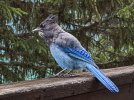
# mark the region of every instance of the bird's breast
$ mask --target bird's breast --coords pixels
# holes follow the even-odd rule
[[[69,57],[67,53],[66,55],[66,53],[61,50],[63,49],[60,49],[57,45],[51,44],[50,46],[50,50],[52,55],[61,68],[63,69],[67,68],[68,69],[73,69],[73,68],[76,64],[75,65],[76,61],[75,63],[74,61],[70,56]]]

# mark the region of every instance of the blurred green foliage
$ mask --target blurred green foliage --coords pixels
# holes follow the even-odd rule
[[[122,66],[134,64],[134,0],[1,0],[0,3],[0,63],[0,83],[6,83],[16,81],[25,80],[29,80],[33,79],[46,77],[50,75],[59,71],[60,70],[58,66],[52,57],[46,45],[42,39],[36,34],[31,33],[31,30],[38,26],[40,22],[44,20],[50,13],[59,15],[59,25],[66,30],[78,38],[81,42],[84,47],[89,51],[96,62],[101,68],[105,68]]]

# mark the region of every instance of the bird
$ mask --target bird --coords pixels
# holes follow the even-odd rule
[[[55,60],[62,69],[57,75],[58,75],[66,70],[67,71],[77,70],[84,68],[86,69],[94,75],[107,89],[114,93],[118,93],[119,91],[118,87],[103,73],[95,63],[91,56],[81,44],[77,38],[71,34],[67,32],[58,25],[58,15],[51,14],[42,22],[41,22],[39,26],[33,30],[32,31],[33,33],[38,32],[39,36],[45,41],[49,48],[51,53]]]

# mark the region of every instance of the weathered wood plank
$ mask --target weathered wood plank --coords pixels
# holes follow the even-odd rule
[[[0,100],[49,100],[53,99],[72,100],[86,100],[86,98],[89,98],[89,100],[134,100],[131,98],[134,98],[134,66],[124,66],[126,67],[122,67],[107,69],[103,69],[104,73],[109,77],[112,79],[111,80],[119,86],[120,92],[116,94],[111,93],[102,85],[90,74],[86,72],[79,75],[79,77],[75,77],[57,78],[51,78],[41,79],[30,81],[26,81],[11,83],[13,84],[0,85]]]

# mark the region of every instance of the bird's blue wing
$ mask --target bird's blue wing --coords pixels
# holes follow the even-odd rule
[[[86,65],[87,65],[87,67],[88,71],[92,72],[101,83],[112,92],[119,92],[119,90],[117,86],[107,77],[103,74],[103,72],[99,70],[97,65],[96,65],[91,57],[87,51],[83,49],[79,49],[78,47],[78,49],[70,48],[63,48],[63,51],[68,54],[68,55],[77,59],[79,59],[83,61],[88,62]]]
[[[62,48],[62,50],[70,56],[75,57],[73,58],[80,59],[81,60],[92,64],[95,65],[96,68],[96,66],[94,62],[89,53],[85,50],[81,48]]]

